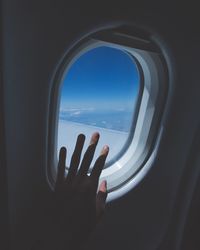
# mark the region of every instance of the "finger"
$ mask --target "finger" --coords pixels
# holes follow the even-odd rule
[[[69,169],[68,174],[66,178],[66,181],[70,181],[76,176],[78,167],[80,162],[81,155],[85,140],[85,135],[81,134],[77,137],[76,145],[71,159],[71,160]]]
[[[87,173],[93,158],[95,151],[99,138],[99,132],[98,134],[97,132],[93,134],[91,138],[90,144],[84,156],[78,173],[78,177],[80,178],[86,175]]]
[[[55,189],[56,188],[63,183],[64,179],[65,171],[66,153],[67,153],[66,150],[65,146],[64,148],[63,146],[60,150],[59,155],[58,169],[56,183]]]
[[[99,190],[97,190],[103,193],[107,193],[107,181],[105,180],[103,181],[102,181],[99,187]]]
[[[97,183],[103,168],[105,164],[106,159],[109,152],[109,148],[106,144],[102,149],[101,154],[96,161],[91,173],[90,177]]]
[[[100,185],[98,193],[97,192],[96,205],[97,219],[100,219],[104,213],[106,204],[107,192],[107,182],[104,180]]]

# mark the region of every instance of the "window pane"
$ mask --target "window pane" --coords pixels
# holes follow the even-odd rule
[[[90,136],[93,132],[98,131],[101,136],[96,152],[96,157],[100,152],[102,147],[107,143],[110,147],[110,153],[107,162],[114,160],[126,145],[129,137],[133,132],[132,123],[135,113],[135,109],[139,92],[139,73],[134,59],[128,54],[122,50],[105,46],[101,46],[90,50],[79,57],[71,66],[65,74],[63,78],[59,113],[58,136],[58,151],[61,146],[66,146],[68,151],[68,156],[67,165],[69,165],[69,161],[75,145],[76,138],[79,133],[84,133],[87,138],[85,148],[89,142]]]

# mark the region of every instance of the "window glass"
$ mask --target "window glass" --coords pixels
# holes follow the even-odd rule
[[[128,145],[128,138],[133,135],[134,127],[132,126],[134,117],[136,114],[136,106],[139,93],[140,82],[138,69],[133,57],[123,50],[105,46],[101,46],[92,49],[84,53],[79,57],[75,61],[65,73],[62,82],[60,105],[59,111],[58,134],[58,152],[61,146],[66,146],[68,152],[67,167],[75,145],[76,138],[80,132],[86,135],[85,149],[89,142],[90,136],[93,132],[98,131],[101,136],[96,152],[96,157],[100,152],[102,147],[107,143],[110,147],[110,151],[107,162],[113,162]]]

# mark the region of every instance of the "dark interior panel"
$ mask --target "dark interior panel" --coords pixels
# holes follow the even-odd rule
[[[200,36],[198,26],[198,18],[195,7],[185,8],[180,8],[172,4],[152,4],[143,2],[123,1],[120,5],[113,2],[109,4],[86,4],[83,0],[75,4],[71,1],[24,1],[4,0],[2,6],[2,78],[4,101],[2,105],[3,109],[5,129],[5,150],[1,147],[5,156],[2,165],[6,162],[9,222],[9,233],[11,245],[11,249],[28,249],[45,229],[50,209],[52,192],[48,184],[46,177],[48,142],[48,134],[49,108],[52,85],[52,78],[58,64],[62,57],[73,44],[85,35],[102,28],[118,24],[131,23],[135,25],[147,27],[150,31],[161,37],[165,44],[170,72],[170,83],[173,89],[173,94],[170,100],[170,107],[167,114],[162,141],[155,161],[149,173],[145,178],[136,188],[120,199],[108,204],[106,215],[89,242],[86,249],[124,249],[129,250],[182,249],[180,243],[184,231],[176,232],[183,219],[189,211],[183,209],[185,202],[178,197],[183,184],[182,177],[187,178],[185,171],[188,166],[188,159],[198,128],[200,99],[199,70],[200,60],[199,48]],[[196,163],[192,161],[190,168],[192,173],[197,168]],[[177,200],[181,201],[177,207]],[[179,218],[173,214],[179,214]]]

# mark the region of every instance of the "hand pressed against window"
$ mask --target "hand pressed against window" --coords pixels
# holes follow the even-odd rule
[[[82,162],[80,163],[81,154],[85,139],[85,137],[82,133],[78,136],[74,152],[72,156],[68,173],[65,178],[65,171],[66,149],[61,147],[59,158],[57,179],[55,188],[55,192],[57,208],[57,220],[60,226],[60,229],[63,233],[64,231],[73,233],[76,235],[75,240],[86,238],[88,234],[92,231],[104,212],[107,193],[106,181],[102,181],[98,190],[99,177],[104,166],[109,150],[108,146],[104,146],[99,157],[96,161],[90,175],[87,174],[94,155],[99,138],[99,133],[94,133],[91,138],[90,144],[84,155]]]
[[[49,228],[35,245],[32,249],[36,250],[68,250],[83,249],[82,246],[87,240],[92,230],[94,229],[104,212],[107,195],[107,185],[105,180],[99,186],[99,178],[105,163],[109,150],[109,146],[104,146],[99,157],[97,159],[89,176],[88,173],[95,151],[99,138],[99,133],[94,133],[91,138],[90,144],[84,154],[82,162],[80,162],[83,146],[85,141],[85,137],[82,133],[78,136],[75,148],[71,160],[69,170],[67,176],[65,176],[65,171],[66,167],[65,164],[67,151],[64,147],[60,149],[57,178],[53,198],[53,209],[51,221],[49,221]]]

